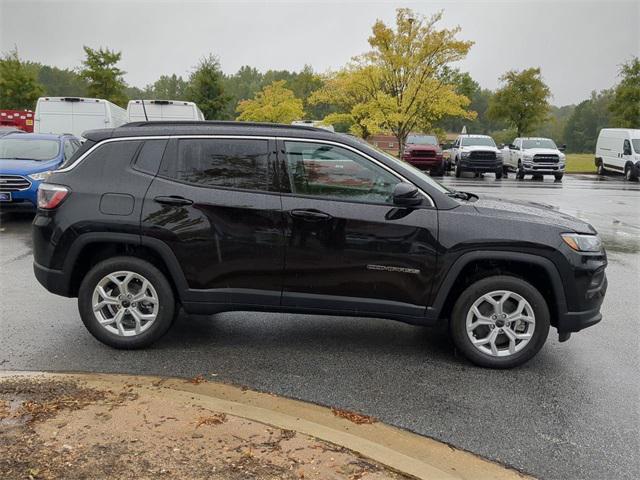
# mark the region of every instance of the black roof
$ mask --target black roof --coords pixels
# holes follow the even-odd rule
[[[228,121],[155,121],[151,122],[138,122],[128,123],[116,128],[85,131],[83,136],[89,140],[100,141],[108,138],[141,136],[202,135],[245,135],[268,136],[282,136],[312,138],[331,140],[338,137],[343,141],[345,136],[315,127],[303,125],[290,125],[270,123],[240,122]]]

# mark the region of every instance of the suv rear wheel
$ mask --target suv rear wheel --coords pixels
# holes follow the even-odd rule
[[[480,366],[494,368],[509,368],[523,364],[531,358],[541,349],[547,338],[550,325],[550,319],[548,307],[544,299],[537,289],[524,280],[509,276],[493,276],[479,280],[467,288],[459,297],[453,309],[450,328],[453,340],[457,348],[471,361]]]
[[[80,315],[85,326],[96,339],[112,347],[122,349],[132,349],[146,347],[164,335],[174,321],[175,301],[172,289],[165,276],[154,266],[148,262],[134,257],[116,257],[99,263],[86,274],[79,289],[78,302]]]

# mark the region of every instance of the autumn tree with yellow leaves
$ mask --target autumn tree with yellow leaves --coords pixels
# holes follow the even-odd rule
[[[282,123],[288,124],[303,117],[303,103],[301,99],[296,98],[293,92],[285,87],[286,81],[276,81],[266,86],[251,99],[242,101],[238,104],[237,111],[239,115],[236,120],[247,121]]]
[[[404,8],[397,10],[395,28],[390,27],[380,20],[374,24],[369,42],[373,50],[354,58],[348,66],[327,78],[325,86],[311,96],[311,102],[339,105],[339,113],[330,114],[323,120],[327,123],[349,122],[352,133],[365,137],[380,130],[388,130],[396,137],[402,154],[407,136],[414,131],[429,131],[435,122],[445,116],[455,116],[474,119],[475,112],[466,111],[470,99],[456,91],[454,86],[446,83],[443,73],[446,66],[465,58],[473,42],[460,40],[456,38],[461,28],[443,29],[436,28],[442,17],[442,12],[426,17]]]

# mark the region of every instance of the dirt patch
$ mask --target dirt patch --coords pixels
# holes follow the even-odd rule
[[[93,479],[97,478],[126,479],[135,478],[218,479],[222,480],[271,479],[401,479],[407,478],[351,451],[290,430],[285,430],[164,397],[160,386],[143,388],[139,385],[127,384],[114,390],[89,388],[77,381],[25,377],[0,380],[0,468],[0,478],[15,479]]]

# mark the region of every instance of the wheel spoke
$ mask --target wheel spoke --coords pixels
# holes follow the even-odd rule
[[[511,354],[515,353],[516,344],[516,340],[517,338],[516,333],[509,328],[504,328],[503,331],[508,338],[509,340],[509,353]]]
[[[131,293],[129,289],[129,284],[134,277],[135,276],[133,272],[128,272],[123,281],[122,282],[123,291],[121,293],[127,294]]]
[[[492,354],[496,356],[498,355],[498,350],[496,344],[496,340],[498,336],[498,329],[493,329],[495,330],[492,330],[488,337],[491,351]]]
[[[135,333],[138,334],[141,332],[141,326],[142,328],[140,315],[136,309],[130,309],[130,312],[135,321]]]
[[[124,336],[125,334],[124,328],[122,324],[122,320],[124,316],[125,309],[120,309],[114,317],[114,321],[116,324],[116,326],[120,335]]]

